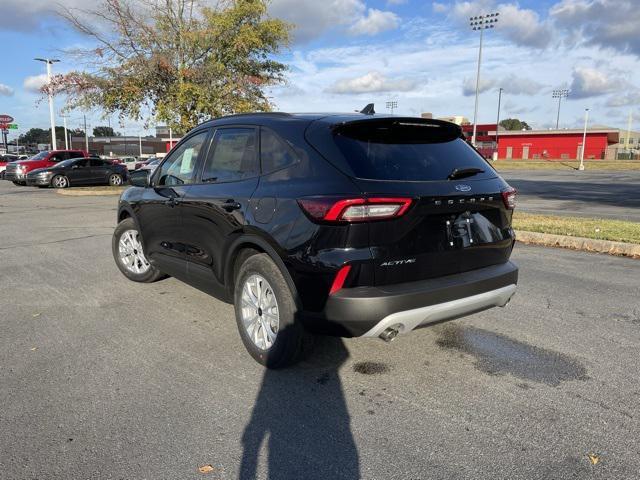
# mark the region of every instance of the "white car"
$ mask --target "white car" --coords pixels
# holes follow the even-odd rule
[[[119,159],[121,164],[126,165],[128,170],[135,170],[135,165],[138,161],[139,160],[135,157],[120,157]]]

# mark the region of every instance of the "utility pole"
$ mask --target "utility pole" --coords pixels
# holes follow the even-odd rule
[[[139,135],[139,158],[143,157],[142,156],[142,141],[140,133]]]
[[[63,114],[59,115],[62,116],[63,120],[64,129],[65,141],[65,149],[68,150],[69,150],[68,134],[67,123],[67,115]]]
[[[504,89],[500,86],[499,91],[498,105],[497,112],[496,130],[495,137],[495,141],[496,147],[495,154],[496,152],[495,159],[496,161],[498,158],[498,133],[500,117],[501,96],[502,92]]]
[[[87,129],[86,114],[83,114],[84,123],[85,139],[85,151],[88,152],[89,152],[89,148],[88,135]]]
[[[54,108],[53,99],[53,93],[49,87],[48,95],[51,129],[51,136],[52,150],[56,150],[57,146],[55,128]],[[50,88],[51,78],[51,65],[56,62],[61,61],[57,59],[35,58],[36,61],[41,61],[46,63],[47,80],[47,84]]]
[[[558,100],[557,120],[556,123],[556,130],[558,130],[559,126],[559,119],[560,111],[561,99],[563,98],[567,98],[571,90],[567,89],[555,89],[552,93],[552,98],[557,98]]]
[[[170,126],[169,131],[169,143],[170,141],[169,152],[173,147],[173,140],[172,133],[172,129]]]
[[[584,158],[586,143],[586,138],[587,126],[588,122],[589,108],[585,108],[585,120],[583,134],[582,146],[580,154],[580,159],[579,170],[582,171],[585,169],[584,164]]]
[[[632,121],[632,112],[630,109],[628,117],[627,134],[625,140],[625,147],[626,153],[630,153],[629,151],[630,137]]]
[[[483,39],[483,31],[486,29],[493,28],[498,21],[499,13],[491,13],[487,15],[481,15],[473,17],[470,17],[470,25],[473,31],[480,30],[480,41],[478,59],[476,82],[474,116],[473,124],[472,145],[476,147],[477,119],[479,93],[480,73]]]

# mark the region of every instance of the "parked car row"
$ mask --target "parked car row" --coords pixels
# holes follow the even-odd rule
[[[90,156],[88,152],[80,150],[55,150],[42,152],[28,159],[8,162],[5,166],[3,174],[4,179],[18,185],[26,185],[44,187],[65,188],[70,186],[91,185],[109,185],[116,186],[124,184],[128,179],[128,170],[126,165],[117,163],[94,156]]]

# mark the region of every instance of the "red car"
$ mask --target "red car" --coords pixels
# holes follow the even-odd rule
[[[7,164],[4,174],[4,179],[20,185],[26,185],[26,179],[27,173],[33,170],[41,168],[47,168],[52,166],[61,161],[76,158],[80,158],[89,157],[89,153],[81,150],[55,150],[53,151],[44,151],[26,160],[12,162]]]

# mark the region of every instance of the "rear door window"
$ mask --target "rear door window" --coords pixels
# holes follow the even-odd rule
[[[355,176],[363,179],[409,181],[430,181],[447,180],[454,169],[477,168],[484,170],[468,178],[478,179],[495,177],[495,173],[491,166],[470,146],[456,135],[457,128],[439,124],[378,121],[348,123],[335,131],[333,137],[336,145]]]
[[[255,176],[258,172],[257,147],[257,132],[255,128],[245,127],[235,127],[231,128],[221,128],[216,131],[214,137],[214,143],[203,168],[202,182],[221,182],[238,180]]]

